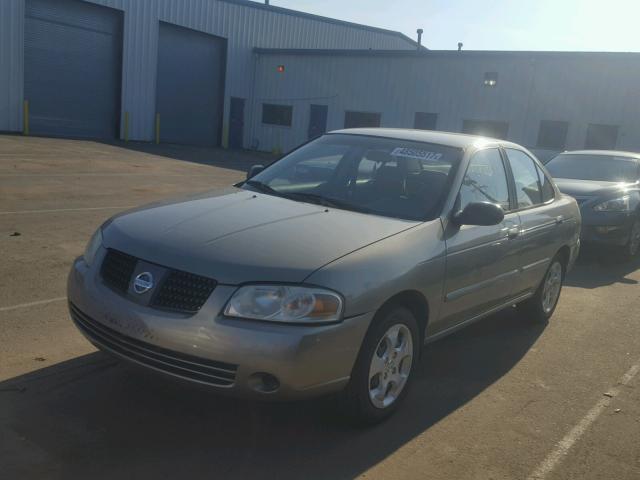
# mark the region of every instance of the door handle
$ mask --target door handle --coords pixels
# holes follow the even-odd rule
[[[557,225],[564,223],[565,219],[565,217],[561,215],[555,218],[556,224],[559,224]]]
[[[518,237],[520,235],[520,231],[519,227],[512,227],[507,230],[507,236],[509,239],[513,239]]]

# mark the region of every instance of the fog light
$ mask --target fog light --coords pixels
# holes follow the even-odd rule
[[[248,380],[248,386],[255,391],[261,393],[272,393],[278,390],[280,386],[280,382],[275,376],[268,373],[258,372],[251,375]]]

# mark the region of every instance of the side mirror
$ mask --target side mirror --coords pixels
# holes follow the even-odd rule
[[[248,170],[246,175],[246,179],[248,180],[256,175],[265,169],[265,165],[252,165]]]
[[[452,220],[457,225],[466,225],[491,226],[500,224],[504,219],[504,211],[499,205],[487,202],[476,202],[468,204],[463,210],[453,215]]]

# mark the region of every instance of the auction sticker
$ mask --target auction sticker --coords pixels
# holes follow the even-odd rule
[[[396,147],[391,153],[392,156],[397,156],[417,159],[431,162],[440,160],[443,156],[443,154],[429,151],[425,150],[416,149],[401,147]]]

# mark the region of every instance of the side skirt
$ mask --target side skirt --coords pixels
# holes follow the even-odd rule
[[[424,342],[425,345],[433,342],[449,335],[484,318],[529,298],[534,295],[535,292],[529,292],[513,298],[506,302],[490,309],[458,324],[431,336],[426,338]]]

